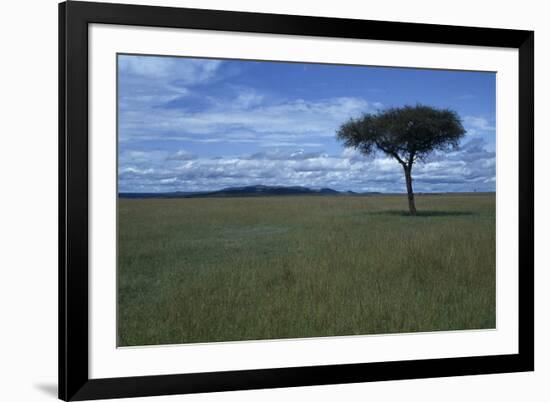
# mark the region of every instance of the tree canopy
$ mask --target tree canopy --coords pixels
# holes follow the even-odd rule
[[[424,158],[435,149],[444,151],[456,148],[465,132],[457,113],[449,109],[439,109],[422,105],[398,107],[391,108],[375,114],[364,114],[361,118],[351,119],[342,125],[337,133],[337,138],[344,142],[344,146],[355,148],[367,155],[380,151],[398,160],[401,164],[406,163],[412,165],[416,160]]]

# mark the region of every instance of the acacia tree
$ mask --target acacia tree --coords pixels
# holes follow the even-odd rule
[[[371,155],[377,152],[381,152],[394,158],[404,169],[410,214],[415,215],[416,211],[412,181],[412,167],[416,161],[425,159],[433,150],[448,151],[457,148],[461,137],[466,133],[456,112],[448,109],[439,109],[423,105],[392,108],[373,114],[365,114],[359,118],[351,119],[342,125],[337,132],[337,137],[345,146],[354,148],[366,155]]]

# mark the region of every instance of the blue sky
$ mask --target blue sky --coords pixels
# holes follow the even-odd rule
[[[414,189],[419,192],[460,191],[495,191],[495,106],[495,73],[355,66],[123,55],[118,55],[119,192],[205,191],[228,187],[260,184],[289,186],[298,185],[314,188],[329,187],[337,190],[405,192],[403,172],[397,162],[382,155],[367,158],[352,149],[346,149],[334,138],[337,127],[351,117],[357,117],[366,112],[374,113],[388,107],[421,104],[456,110],[467,132],[457,151],[433,154],[429,159],[413,168]]]

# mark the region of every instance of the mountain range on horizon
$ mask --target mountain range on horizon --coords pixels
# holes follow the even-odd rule
[[[211,197],[232,197],[255,196],[270,196],[293,195],[330,195],[373,194],[379,193],[358,193],[351,191],[340,192],[329,188],[312,189],[307,187],[299,186],[278,186],[256,185],[249,186],[231,187],[223,188],[219,190],[210,191],[188,192],[181,191],[173,192],[161,192],[157,193],[151,192],[143,192],[145,193],[133,192],[119,193],[119,198],[188,198]]]

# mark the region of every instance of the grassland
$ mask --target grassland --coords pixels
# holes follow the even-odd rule
[[[418,217],[407,216],[405,196],[329,196],[118,200],[118,346],[226,341],[489,328],[495,328],[495,197],[491,194],[478,195],[426,195],[417,197]]]

